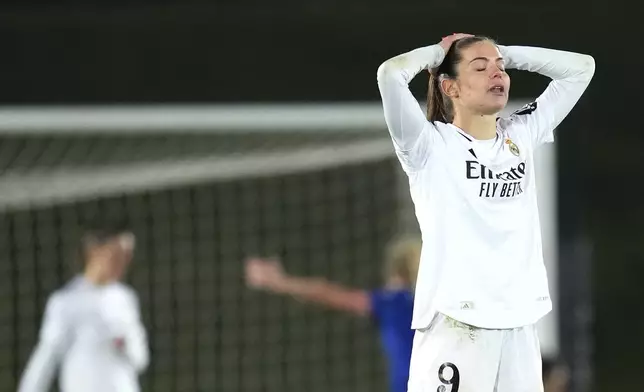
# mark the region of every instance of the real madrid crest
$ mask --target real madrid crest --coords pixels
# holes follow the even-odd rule
[[[512,154],[518,157],[520,155],[520,151],[518,147],[511,139],[507,138],[505,141],[505,142],[508,146],[509,149]]]

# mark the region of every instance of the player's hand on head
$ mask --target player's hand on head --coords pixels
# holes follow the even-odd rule
[[[252,288],[263,289],[274,287],[279,284],[285,276],[281,263],[275,259],[250,258],[245,261],[245,276],[247,285]]]
[[[457,40],[468,37],[472,37],[475,35],[463,33],[453,33],[453,34],[443,37],[439,44],[444,49],[445,53],[447,53],[453,43]]]

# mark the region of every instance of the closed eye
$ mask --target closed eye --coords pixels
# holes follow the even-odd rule
[[[486,70],[488,65],[490,61],[488,58],[482,57],[478,57],[471,60],[470,64],[474,65],[476,72],[482,72]],[[505,63],[504,59],[499,57],[495,61],[496,66],[502,71],[505,72]]]

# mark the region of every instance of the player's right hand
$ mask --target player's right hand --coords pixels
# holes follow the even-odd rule
[[[246,260],[245,265],[245,277],[246,283],[249,287],[257,289],[268,289],[275,288],[284,279],[285,275],[281,264],[278,260],[257,258],[251,258]]]
[[[463,33],[454,33],[448,36],[444,37],[443,37],[439,44],[444,50],[446,54],[449,50],[454,41],[464,38],[468,37],[472,37],[475,35]]]

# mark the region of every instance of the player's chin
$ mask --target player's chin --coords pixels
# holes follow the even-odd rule
[[[493,115],[497,114],[503,110],[506,106],[508,102],[507,96],[494,96],[496,97],[491,97],[487,99],[484,105],[482,105],[481,112],[485,115]]]

